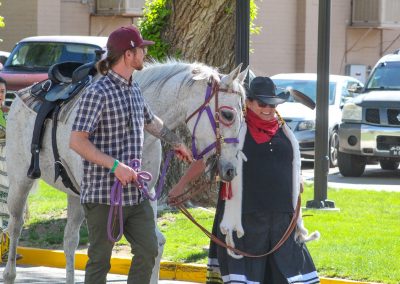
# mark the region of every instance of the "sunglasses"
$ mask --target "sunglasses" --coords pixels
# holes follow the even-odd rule
[[[275,108],[276,106],[276,104],[267,104],[259,100],[256,100],[258,105],[260,108],[264,108],[268,106],[271,108]]]

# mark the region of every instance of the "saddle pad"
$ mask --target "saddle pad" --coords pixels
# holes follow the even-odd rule
[[[29,86],[16,92],[16,96],[18,96],[28,108],[36,112],[38,112],[37,111],[42,103],[42,101],[38,98],[33,96],[30,91],[32,87],[33,86]]]
[[[28,108],[37,113],[39,109],[43,102],[40,98],[36,97],[31,94],[30,90],[32,86],[19,90],[16,94],[23,102]],[[58,121],[65,123],[65,122],[68,118],[73,108],[73,107],[78,101],[82,93],[86,88],[84,86],[84,88],[62,107],[62,108],[59,115]]]

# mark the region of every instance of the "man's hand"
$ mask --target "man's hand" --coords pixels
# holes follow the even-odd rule
[[[115,175],[124,187],[130,183],[134,183],[137,179],[137,174],[135,170],[128,166],[120,162],[119,163],[115,171]]]
[[[187,162],[191,162],[193,161],[193,157],[191,151],[182,143],[181,143],[174,147],[173,148],[175,152],[175,153],[180,160]]]

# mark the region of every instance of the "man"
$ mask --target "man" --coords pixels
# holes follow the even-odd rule
[[[157,242],[153,212],[149,202],[143,196],[133,183],[137,180],[137,173],[127,165],[133,158],[142,159],[142,153],[144,130],[172,145],[180,158],[187,161],[192,161],[191,153],[174,133],[164,126],[160,118],[154,115],[145,101],[138,85],[132,78],[133,71],[142,69],[147,46],[155,43],[142,39],[139,31],[135,26],[119,28],[110,34],[107,44],[108,52],[107,57],[99,62],[97,67],[99,72],[104,76],[90,86],[82,97],[80,103],[72,130],[69,146],[83,158],[83,177],[81,185],[81,202],[84,208],[89,232],[89,245],[88,254],[89,260],[86,266],[85,283],[106,283],[106,276],[110,268],[110,258],[114,244],[107,239],[107,221],[110,205],[110,190],[116,178],[123,184],[122,198],[124,234],[131,246],[134,257],[128,276],[128,284],[140,284],[149,283],[157,252]]]

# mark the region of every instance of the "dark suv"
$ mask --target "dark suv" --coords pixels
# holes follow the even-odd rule
[[[359,176],[363,174],[366,164],[379,162],[382,169],[387,170],[395,170],[399,167],[400,157],[400,52],[398,51],[393,54],[387,55],[381,58],[375,66],[360,96],[356,97],[353,102],[344,105],[342,112],[342,122],[339,128],[339,143],[338,164],[340,172],[343,176]]]
[[[4,65],[4,67],[0,72],[0,77],[3,77],[7,82],[7,87],[6,104],[10,105],[15,96],[15,92],[34,83],[46,79],[49,67],[53,64],[68,61],[84,63],[90,62],[96,60],[96,50],[106,50],[107,37],[81,36],[37,36],[26,38],[17,43]]]

